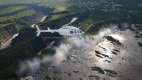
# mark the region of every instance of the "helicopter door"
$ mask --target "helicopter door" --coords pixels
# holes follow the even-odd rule
[[[73,34],[74,32],[75,31],[70,31],[70,34]]]

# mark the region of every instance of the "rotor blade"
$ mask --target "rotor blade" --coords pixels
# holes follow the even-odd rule
[[[79,18],[76,17],[74,18],[68,23],[64,25],[63,24],[63,28],[65,26],[67,26],[71,24],[77,20]]]
[[[40,30],[38,26],[39,25],[34,26],[36,27],[37,31],[41,31]]]
[[[54,41],[52,41],[47,47],[47,48],[51,48],[51,45],[52,47],[55,42],[56,41]]]
[[[70,24],[74,22],[79,18],[76,17],[72,19],[69,23]]]
[[[41,20],[39,21],[42,22],[47,21],[45,20],[49,17],[47,16],[43,16]]]
[[[35,24],[33,24],[29,27],[34,28],[35,26]]]

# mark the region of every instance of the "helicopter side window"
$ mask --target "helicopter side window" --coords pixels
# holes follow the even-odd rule
[[[73,31],[70,31],[70,34],[73,34]]]

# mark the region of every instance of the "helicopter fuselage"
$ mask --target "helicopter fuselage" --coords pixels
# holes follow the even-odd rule
[[[57,32],[58,33],[61,35],[66,36],[80,36],[84,33],[78,28],[73,26],[67,26],[63,27],[59,29],[54,29],[40,30],[36,32],[43,33],[48,32],[53,33]]]

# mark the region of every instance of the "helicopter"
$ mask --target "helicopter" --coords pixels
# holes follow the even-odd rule
[[[49,33],[47,32],[54,33],[58,33],[63,36],[70,37],[76,36],[80,36],[84,33],[80,28],[70,25],[73,23],[77,20],[79,19],[77,17],[73,17],[75,18],[71,18],[73,19],[68,23],[62,26],[58,29],[50,29],[48,26],[46,30],[41,30],[37,24],[34,24],[30,26],[36,28],[37,32],[36,30],[37,34],[36,36],[39,37],[41,33]],[[41,20],[40,22],[42,22],[47,18],[45,15]]]

